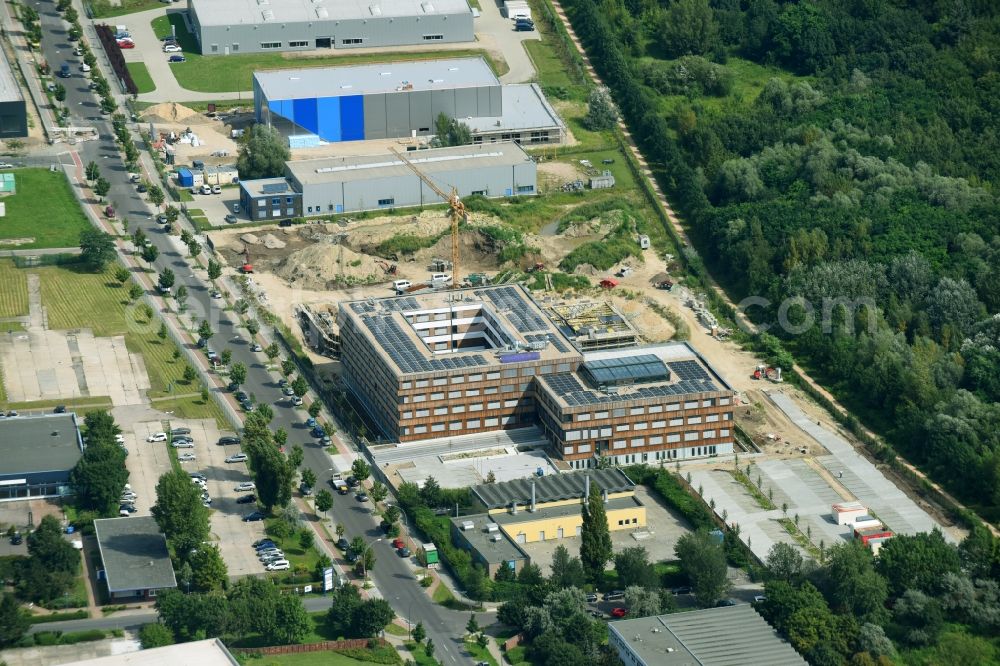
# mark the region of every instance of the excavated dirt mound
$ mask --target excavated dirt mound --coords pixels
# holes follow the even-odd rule
[[[318,243],[292,253],[275,268],[274,273],[296,286],[311,290],[331,289],[338,285],[370,283],[383,281],[387,279],[383,270],[375,260],[367,255],[356,253],[348,247],[326,243]]]
[[[176,123],[181,123],[193,117],[201,117],[198,112],[181,104],[172,102],[154,105],[149,107],[142,113],[142,117],[146,120],[151,120],[155,122]]]

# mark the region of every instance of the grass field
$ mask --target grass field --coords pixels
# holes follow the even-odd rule
[[[179,84],[185,89],[201,92],[227,92],[248,91],[252,89],[251,80],[254,71],[285,68],[317,67],[372,63],[376,62],[437,59],[444,57],[452,58],[483,55],[498,76],[506,73],[509,69],[505,61],[494,59],[484,51],[476,49],[458,50],[454,51],[348,54],[314,57],[296,57],[292,54],[276,53],[260,53],[219,56],[202,56],[196,41],[188,31],[181,15],[175,13],[158,17],[151,22],[155,34],[161,38],[171,33],[171,24],[175,25],[178,43],[182,48],[187,62],[170,65]]]
[[[173,360],[175,345],[168,339],[162,340],[158,337],[159,321],[155,316],[148,321],[139,305],[128,303],[125,287],[121,287],[108,273],[98,274],[83,272],[73,267],[40,267],[31,269],[41,276],[42,301],[47,309],[50,329],[91,328],[97,336],[124,335],[127,348],[133,352],[142,354],[152,387],[148,395],[153,398],[201,391],[197,380],[191,384],[182,378],[186,364],[183,359]],[[182,409],[186,418],[216,418],[220,425],[226,423],[220,408],[210,399],[206,405],[199,398],[178,400],[172,406]],[[170,404],[157,403],[161,409],[169,409]]]
[[[129,62],[126,65],[138,90],[138,94],[143,94],[155,91],[155,85],[151,77],[145,64],[141,62]]]
[[[63,172],[51,172],[47,169],[25,168],[13,170],[16,180],[16,194],[5,197],[6,215],[0,221],[0,247],[5,247],[3,239],[33,238],[34,242],[16,245],[17,249],[78,247],[80,232],[91,227],[74,196]]]
[[[409,651],[410,651],[417,666],[438,666],[439,662],[435,659],[427,655],[424,649],[424,644],[417,644],[413,642],[404,643]]]
[[[314,546],[304,550],[299,543],[299,532],[297,531],[287,538],[282,538],[272,535],[270,531],[265,531],[283,551],[293,570],[302,568],[311,573],[315,570],[319,557],[319,553]],[[267,526],[271,525],[283,519],[277,518],[267,519]],[[283,574],[274,574],[280,578]]]
[[[491,655],[488,648],[481,647],[474,641],[466,641],[465,647],[477,662],[485,662],[493,666],[499,666],[496,659]]]
[[[12,259],[0,259],[0,304],[0,317],[14,317],[27,315],[29,310],[26,280],[24,273],[15,267]],[[6,331],[7,327],[0,325],[0,329]]]
[[[86,3],[91,5],[94,18],[101,18],[124,15],[158,8],[163,6],[161,0],[121,0],[117,6],[113,6],[108,0],[96,0]]]

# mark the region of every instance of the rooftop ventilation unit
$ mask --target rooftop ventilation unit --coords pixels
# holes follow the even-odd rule
[[[421,3],[422,10],[426,13],[434,13],[435,9],[432,3],[427,1]]]
[[[382,11],[380,6],[374,5],[369,5],[369,9],[372,16],[378,17],[382,15]]]
[[[318,7],[315,11],[317,17],[321,19],[325,19],[329,16],[327,8],[323,7]]]
[[[475,526],[473,521],[463,521],[461,525],[461,529],[464,531],[474,529]]]
[[[488,523],[485,527],[485,531],[489,533],[494,533],[499,531],[499,525],[496,523]]]
[[[262,16],[265,21],[270,21],[274,19],[274,15],[272,10],[267,9],[262,11]]]
[[[490,541],[495,543],[498,542],[502,541],[503,538],[501,534],[494,534],[490,536]]]

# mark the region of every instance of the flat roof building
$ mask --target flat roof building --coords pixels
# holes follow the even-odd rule
[[[241,182],[241,206],[251,220],[285,217],[312,216],[445,203],[421,178],[396,155],[390,154],[336,157],[289,161],[285,165],[285,177]],[[537,171],[535,162],[516,144],[505,143],[486,146],[472,145],[407,152],[406,159],[445,192],[455,189],[460,197],[478,194],[489,198],[536,194]]]
[[[98,575],[105,580],[111,599],[132,598],[150,599],[155,597],[159,590],[176,588],[176,580],[165,538],[152,516],[100,519],[94,521],[95,535],[98,543],[103,569]]]
[[[83,446],[75,413],[0,418],[0,499],[16,499],[59,496],[71,493],[69,477],[71,471],[82,456]]]
[[[688,666],[694,664],[701,666],[806,666],[806,662],[748,603],[733,606],[707,609],[618,621],[609,623],[608,640],[626,666]]]
[[[28,131],[25,100],[12,65],[7,58],[6,53],[0,48],[0,139],[27,137]]]
[[[540,424],[555,454],[577,469],[595,466],[602,457],[616,464],[654,463],[731,453],[734,390],[686,342],[586,352],[580,352],[542,311],[523,286],[503,285],[341,303],[338,313],[344,381],[374,421],[385,440],[402,443]]]
[[[71,662],[71,666],[176,666],[180,665],[215,666],[240,666],[238,661],[218,638],[214,638],[154,648],[139,650],[79,661]]]
[[[474,486],[470,489],[477,504],[486,509],[484,514],[452,518],[452,541],[458,546],[470,551],[474,561],[483,564],[494,577],[498,568],[504,564],[517,571],[531,559],[520,545],[580,536],[586,504],[592,483],[601,489],[609,530],[645,529],[646,525],[646,508],[634,495],[635,484],[620,469],[610,469],[574,472]],[[523,559],[515,558],[518,553],[523,554]]]
[[[258,122],[274,127],[287,137],[292,147],[308,147],[333,142],[428,136],[435,134],[435,121],[442,113],[469,126],[475,142],[486,143],[509,140],[521,143],[544,143],[562,140],[564,125],[535,84],[502,85],[482,56],[439,60],[407,61],[347,66],[263,71],[254,73],[253,84],[255,117]]]
[[[472,11],[466,0],[267,0],[188,0],[189,19],[203,55],[227,55],[245,53],[279,51],[304,51],[468,42],[475,41]]]

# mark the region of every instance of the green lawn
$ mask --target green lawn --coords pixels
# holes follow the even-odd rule
[[[253,71],[286,68],[319,67],[405,60],[422,60],[483,55],[499,77],[510,69],[505,61],[495,59],[483,50],[475,49],[429,52],[408,52],[365,54],[341,54],[317,57],[297,57],[293,54],[281,53],[262,53],[201,56],[196,40],[187,30],[182,15],[175,13],[155,18],[151,23],[157,38],[171,34],[171,24],[175,25],[178,43],[183,49],[186,62],[170,65],[179,84],[185,89],[201,92],[233,92],[250,91]]]
[[[299,531],[284,539],[273,535],[267,529],[266,532],[284,553],[292,568],[292,573],[300,569],[312,575],[319,559],[319,553],[314,546],[304,550],[299,543]],[[283,519],[277,518],[271,518],[267,520],[267,527]],[[273,575],[278,578],[284,578],[289,572],[280,572]]]
[[[484,661],[493,666],[499,666],[495,658],[490,653],[488,648],[481,647],[474,641],[466,641],[465,646],[476,662]]]
[[[145,64],[141,62],[128,62],[127,67],[138,90],[138,94],[143,94],[155,91],[155,85]]]
[[[424,650],[424,644],[417,645],[415,642],[407,642],[405,647],[410,651],[417,666],[438,666],[439,662],[432,657],[429,657]]]
[[[13,317],[27,315],[29,310],[26,278],[23,272],[15,267],[12,259],[0,259],[0,284],[2,288],[0,292],[0,317]],[[2,229],[4,222],[0,222],[0,229]],[[2,330],[7,331],[6,327],[0,326]]]
[[[132,352],[142,354],[151,385],[150,397],[161,397],[200,391],[199,381],[189,382],[183,379],[185,361],[173,359],[174,345],[169,338],[162,340],[157,335],[160,325],[159,318],[146,319],[139,306],[127,303],[126,289],[111,278],[110,273],[97,274],[86,272],[75,266],[32,268],[41,278],[42,303],[47,308],[49,327],[57,330],[91,328],[98,337],[124,335],[127,348]],[[215,418],[221,425],[226,423],[218,406],[210,399],[206,405],[199,398],[182,400],[186,418]]]
[[[48,410],[60,405],[64,406],[70,411],[78,411],[85,413],[91,410],[106,409],[110,409],[113,405],[110,397],[104,396],[88,396],[75,398],[16,403],[9,403],[8,408],[15,409],[20,411],[41,410]]]
[[[91,5],[94,18],[101,18],[125,15],[138,12],[159,8],[163,6],[161,0],[120,0],[117,6],[113,6],[108,0],[92,0],[89,4]]]
[[[80,233],[91,226],[75,198],[63,172],[37,168],[13,169],[16,181],[16,193],[2,198],[6,208],[6,216],[0,219],[0,247],[23,249],[78,247]],[[32,242],[9,247],[2,240],[32,238]]]

